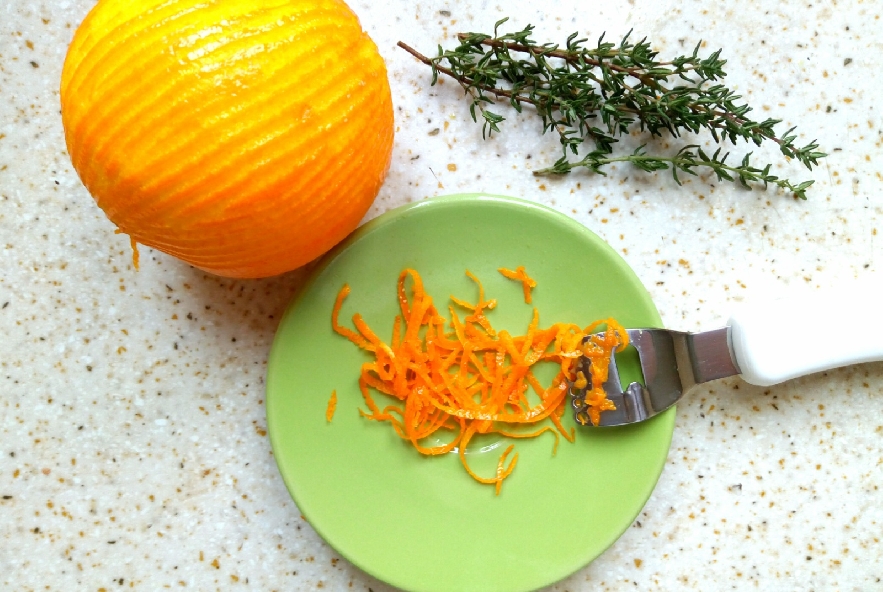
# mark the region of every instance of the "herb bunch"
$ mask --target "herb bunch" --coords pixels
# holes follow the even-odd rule
[[[498,28],[509,19],[496,22],[493,36],[480,33],[459,33],[459,46],[452,50],[438,49],[438,56],[429,58],[400,41],[398,45],[432,68],[432,85],[436,84],[440,73],[457,81],[471,98],[470,113],[475,122],[482,118],[483,138],[498,132],[505,118],[490,108],[499,102],[506,102],[520,114],[526,104],[541,118],[544,132],[557,132],[564,155],[550,167],[535,171],[535,175],[566,174],[579,167],[604,175],[604,167],[615,162],[628,162],[645,171],[671,170],[675,181],[680,185],[679,172],[696,175],[696,169],[709,169],[721,180],[737,182],[748,188],[753,183],[773,184],[805,200],[812,179],[795,184],[770,173],[771,165],[753,166],[750,152],[739,162],[727,163],[729,153],[719,148],[710,155],[693,143],[680,149],[673,157],[647,154],[646,143],[630,154],[613,155],[618,136],[628,135],[634,126],[654,136],[709,132],[716,143],[746,141],[759,146],[764,142],[775,142],[785,158],[797,160],[811,170],[825,155],[815,141],[798,148],[793,127],[780,136],[774,129],[782,120],[768,118],[759,122],[747,117],[752,108],[739,102],[741,97],[719,82],[726,76],[720,50],[701,58],[698,43],[692,54],[660,62],[646,39],[632,44],[629,33],[617,44],[604,41],[604,34],[593,48],[575,33],[568,37],[564,48],[552,43],[538,44],[531,38],[533,27],[501,35]],[[594,146],[580,158],[580,146],[588,140]]]

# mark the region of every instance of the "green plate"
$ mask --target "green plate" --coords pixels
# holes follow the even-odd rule
[[[523,335],[533,311],[524,301],[520,284],[504,278],[495,270],[523,265],[537,282],[532,303],[540,310],[540,327],[567,321],[583,326],[598,318],[614,317],[627,326],[661,326],[660,318],[644,286],[612,248],[580,224],[546,207],[510,198],[482,195],[460,195],[423,201],[393,210],[364,225],[324,259],[283,317],[270,353],[266,397],[270,438],[279,470],[298,508],[314,528],[341,555],[376,578],[408,591],[526,591],[553,583],[585,566],[614,542],[635,519],[651,493],[664,466],[675,418],[673,409],[643,424],[619,428],[579,428],[575,444],[562,440],[554,457],[552,435],[515,442],[520,461],[499,494],[469,477],[454,454],[426,458],[397,436],[388,424],[363,420],[357,410],[364,405],[357,384],[360,365],[369,359],[366,353],[332,331],[330,318],[335,297],[345,282],[353,288],[341,312],[341,323],[358,311],[381,337],[388,340],[397,309],[396,281],[403,268],[415,268],[444,316],[450,294],[474,301],[477,287],[464,275],[467,268],[482,280],[488,296],[499,301],[489,317],[496,328]],[[492,472],[504,443],[488,436],[468,450],[470,464],[478,471]],[[337,412],[329,424],[324,417],[332,389],[338,393]],[[565,426],[575,425],[568,412]]]

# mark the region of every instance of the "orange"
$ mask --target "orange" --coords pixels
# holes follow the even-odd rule
[[[375,45],[347,5],[339,0],[99,0],[76,32],[65,60],[61,84],[61,107],[68,153],[81,180],[111,221],[134,242],[157,248],[204,270],[231,277],[265,277],[297,268],[329,250],[359,224],[381,187],[389,165],[393,139],[393,111],[385,65]]]

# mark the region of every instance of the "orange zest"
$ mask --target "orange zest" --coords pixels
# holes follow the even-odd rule
[[[614,349],[624,347],[625,330],[612,319],[606,319],[606,331],[590,337],[600,322],[583,329],[574,324],[558,323],[544,329],[539,327],[539,314],[536,309],[524,335],[514,336],[504,330],[494,330],[485,313],[496,307],[496,301],[486,299],[480,280],[467,271],[467,276],[478,285],[478,301],[474,304],[452,296],[451,301],[468,313],[461,318],[454,306],[449,306],[449,320],[442,317],[415,270],[406,268],[398,278],[397,291],[400,313],[395,318],[390,342],[382,341],[357,312],[351,317],[355,330],[339,325],[340,310],[351,288],[343,285],[332,308],[332,329],[374,357],[362,365],[358,383],[367,410],[359,411],[368,420],[389,423],[397,434],[425,456],[456,452],[467,473],[480,483],[493,485],[498,495],[503,482],[517,466],[518,454],[510,444],[499,457],[494,475],[481,476],[472,469],[467,459],[467,448],[472,439],[492,433],[504,438],[535,438],[548,431],[555,436],[553,455],[560,436],[572,442],[576,433],[562,424],[569,386],[577,380],[586,387],[590,415],[594,422],[603,410],[615,408],[601,387],[607,375],[606,361]],[[542,362],[553,362],[558,370],[547,387],[536,377],[535,369]],[[591,356],[593,389],[588,389],[588,377],[576,374],[576,361],[583,355]],[[372,392],[390,400],[388,405],[379,404]]]
[[[327,422],[331,422],[333,418],[336,409],[337,403],[337,397],[336,390],[333,390],[330,397],[327,405],[325,418]]]
[[[132,251],[132,258],[133,266],[136,271],[140,269],[140,256],[136,240],[132,237],[130,237],[130,247]],[[116,234],[125,234],[121,229],[117,228],[114,232]]]
[[[503,268],[499,268],[498,271],[505,277],[522,283],[525,303],[531,304],[532,300],[531,291],[537,285],[535,280],[528,276],[524,266],[519,266],[514,270],[515,271]]]
[[[621,352],[629,345],[629,339],[627,331],[612,319],[607,319],[606,323],[607,327],[605,331],[593,333],[602,322],[598,321],[586,328],[586,333],[592,333],[584,342],[582,348],[582,355],[588,359],[591,367],[591,383],[582,371],[577,371],[573,386],[578,389],[585,389],[584,402],[587,406],[588,417],[592,424],[596,426],[600,423],[600,413],[607,410],[616,410],[614,403],[607,398],[603,385],[608,377],[609,362],[613,351]],[[583,424],[587,423],[578,417],[578,421]]]

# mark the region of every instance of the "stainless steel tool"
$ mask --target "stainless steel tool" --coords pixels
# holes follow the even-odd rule
[[[616,410],[601,412],[599,426],[615,426],[643,421],[668,409],[698,384],[735,375],[754,385],[772,385],[794,378],[846,365],[883,360],[883,278],[873,277],[849,285],[790,298],[770,301],[755,301],[736,310],[725,327],[706,332],[690,333],[653,328],[627,329],[630,345],[637,351],[644,380],[622,387],[615,353],[611,356],[607,381],[602,385],[608,397],[616,406]],[[571,386],[571,405],[577,422],[590,426],[585,399],[585,390]],[[587,378],[592,372],[587,358],[581,358],[579,368]]]

